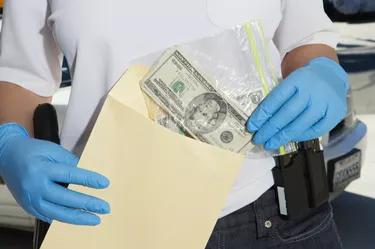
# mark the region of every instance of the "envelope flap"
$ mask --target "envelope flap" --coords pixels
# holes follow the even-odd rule
[[[108,94],[119,102],[138,112],[144,116],[148,118],[148,112],[146,104],[139,83],[142,78],[149,70],[148,66],[140,65],[135,65],[127,69],[127,70],[114,86]]]

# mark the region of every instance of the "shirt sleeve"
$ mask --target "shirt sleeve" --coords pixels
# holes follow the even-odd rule
[[[288,52],[300,46],[311,44],[324,44],[336,48],[340,38],[339,32],[324,11],[323,0],[282,0],[282,8],[283,16],[274,37],[274,42],[280,53],[282,61]]]
[[[51,96],[58,90],[61,80],[61,66],[63,57],[61,51],[56,44],[47,22],[50,11],[49,12],[48,0],[5,0],[0,45],[0,81],[16,84],[41,96]]]

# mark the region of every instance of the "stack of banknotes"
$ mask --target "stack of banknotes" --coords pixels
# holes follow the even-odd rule
[[[236,96],[235,100],[219,89],[218,89],[216,80],[205,72],[196,61],[195,61],[180,47],[176,46],[167,50],[152,67],[146,76],[141,80],[140,84],[144,94],[150,117],[154,121],[172,131],[233,152],[245,154],[251,150],[254,146],[252,143],[252,134],[246,130],[246,123],[249,118],[241,106],[250,106],[253,111],[263,99],[265,94],[262,88],[253,90],[249,93],[244,93],[243,96]]]

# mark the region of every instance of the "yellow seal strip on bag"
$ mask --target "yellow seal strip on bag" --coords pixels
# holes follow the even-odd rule
[[[249,23],[247,22],[245,25],[248,36],[249,42],[253,52],[256,63],[262,83],[264,91],[266,94],[267,95],[269,94],[269,90],[266,82],[265,79],[264,73],[259,56],[257,47],[254,41],[252,30]],[[279,150],[280,150],[280,154],[283,155],[285,154],[285,149],[283,145]],[[273,74],[274,79],[277,77]],[[263,39],[264,41],[264,36]]]

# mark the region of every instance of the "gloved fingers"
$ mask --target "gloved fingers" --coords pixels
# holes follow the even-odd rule
[[[59,156],[54,157],[54,160],[58,163],[64,164],[68,166],[76,167],[78,165],[79,159],[79,158],[72,153],[61,146],[60,145],[56,145],[58,148],[58,152],[55,154]]]
[[[289,99],[271,118],[266,121],[262,127],[256,132],[253,140],[254,144],[263,144],[276,134],[282,130],[283,128],[294,120],[302,113],[308,108],[311,102],[309,96],[304,96],[297,92],[294,96]]]
[[[110,211],[110,205],[106,202],[98,198],[77,192],[63,187],[54,183],[49,186],[48,192],[44,198],[46,200],[52,203],[67,207],[76,209],[80,209],[95,213],[102,214],[108,214]]]
[[[48,218],[44,216],[34,209],[33,210],[31,213],[36,219],[37,217],[37,219],[50,224],[52,223],[52,219]]]
[[[327,133],[336,126],[336,123],[331,121],[329,110],[326,115],[318,122],[306,130],[294,139],[295,142],[301,142],[311,140],[318,138],[326,133]]]
[[[289,79],[286,79],[277,86],[260,104],[252,114],[248,120],[247,127],[248,131],[252,133],[255,132],[270,118],[297,92],[297,88],[294,85]]]
[[[101,189],[107,188],[109,185],[109,180],[101,174],[91,171],[83,169],[76,167],[72,167],[61,164],[52,163],[48,168],[48,173],[51,180],[57,182],[61,183],[74,184],[80,185],[92,188]]]
[[[335,103],[337,104],[332,104],[327,107],[325,112],[321,119],[321,120],[308,129],[305,130],[302,134],[295,138],[296,143],[297,142],[306,141],[310,140],[315,139],[327,133],[337,125],[345,116],[347,112],[347,108],[346,104],[340,103]]]
[[[38,203],[38,206],[35,207],[37,211],[45,216],[50,217],[51,219],[70,224],[79,225],[94,226],[100,224],[101,220],[97,215],[77,209],[74,209],[62,206],[43,200]]]
[[[308,108],[299,116],[278,133],[266,142],[264,148],[270,151],[277,149],[293,140],[297,137],[309,127],[311,127],[321,119],[325,115],[317,108],[312,109]]]
[[[50,218],[46,217],[38,212],[36,209],[31,206],[30,206],[26,208],[25,207],[25,211],[32,215],[36,218],[47,223],[51,224],[52,222],[52,220]],[[42,200],[40,199],[36,200],[38,201],[33,201],[32,203],[33,205],[37,205],[36,202],[40,202]]]

